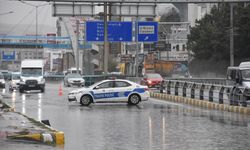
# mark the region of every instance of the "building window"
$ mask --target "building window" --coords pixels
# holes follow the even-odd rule
[[[184,43],[182,46],[182,50],[185,51],[186,51],[186,45]]]
[[[179,45],[176,45],[176,51],[179,51]]]

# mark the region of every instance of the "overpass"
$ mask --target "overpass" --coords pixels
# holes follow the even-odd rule
[[[4,35],[0,35],[0,68],[3,69],[15,71],[19,70],[21,60],[26,59],[45,59],[45,61],[50,63],[54,61],[58,61],[61,59],[59,65],[59,61],[54,63],[58,65],[56,69],[62,71],[71,67],[74,66],[74,56],[72,48],[72,43],[70,37],[64,36],[66,37],[50,36],[20,36]],[[79,39],[79,48],[83,53],[83,50],[92,50],[92,44],[86,43],[83,42],[83,39]],[[46,70],[55,70],[52,65],[48,65]],[[37,37],[37,42],[36,40]]]
[[[4,36],[0,36],[0,47],[18,48],[39,48],[58,49],[63,49],[67,51],[68,52],[72,52],[72,44],[70,38],[71,37],[65,37],[47,36],[37,36],[38,41],[36,44],[36,36],[14,36],[2,35]],[[79,45],[80,49],[91,49],[91,44],[88,44],[88,43],[84,45],[79,42]],[[79,39],[82,40],[83,42],[83,39]]]

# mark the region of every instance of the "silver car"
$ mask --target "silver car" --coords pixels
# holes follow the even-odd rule
[[[76,74],[72,73],[74,74],[67,74],[64,79],[64,86],[70,87],[71,86],[76,86],[80,87],[85,85],[85,81],[80,74]]]

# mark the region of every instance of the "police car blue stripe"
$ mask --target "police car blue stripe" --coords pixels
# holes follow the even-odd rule
[[[145,91],[145,89],[143,88],[137,88],[132,91],[118,92],[100,93],[96,94],[92,91],[90,91],[91,94],[94,98],[95,99],[112,98],[121,97],[128,97],[129,94],[133,92],[142,93],[146,92]]]

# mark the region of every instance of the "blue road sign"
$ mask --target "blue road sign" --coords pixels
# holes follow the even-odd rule
[[[138,22],[138,42],[157,42],[158,40],[158,23],[156,22]]]
[[[2,52],[2,60],[5,61],[11,61],[15,60],[15,52]]]
[[[110,21],[109,23],[108,21],[108,41],[111,42],[131,42],[132,40],[132,22],[114,22]],[[87,22],[86,23],[86,32],[85,30],[86,37],[86,41],[91,42],[103,42],[104,40],[104,22],[102,21],[89,21]]]

